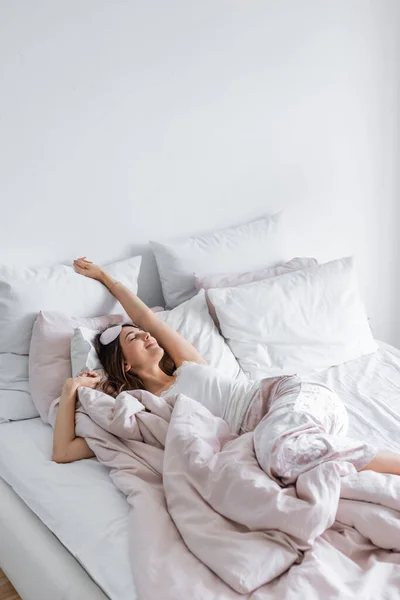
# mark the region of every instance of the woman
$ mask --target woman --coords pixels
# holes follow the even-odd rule
[[[372,470],[384,473],[400,474],[400,455],[390,452],[379,452],[371,445],[344,437],[347,426],[347,412],[336,394],[324,386],[303,382],[296,376],[267,379],[257,382],[228,379],[209,366],[197,350],[177,332],[161,320],[131,291],[121,283],[112,279],[103,269],[82,257],[74,261],[74,268],[81,275],[95,279],[104,284],[120,303],[135,325],[111,326],[99,335],[96,342],[99,357],[107,375],[107,380],[102,386],[105,392],[114,396],[124,390],[145,389],[158,397],[169,393],[182,393],[199,401],[214,414],[225,419],[233,430],[239,434],[256,429],[254,436],[255,450],[260,464],[268,473],[286,483],[294,481],[299,474],[317,464],[331,460],[344,460],[352,463],[357,470]],[[65,382],[62,393],[54,430],[53,461],[68,462],[95,456],[84,439],[75,435],[75,406],[79,386],[96,387],[101,383],[95,372],[81,374]]]

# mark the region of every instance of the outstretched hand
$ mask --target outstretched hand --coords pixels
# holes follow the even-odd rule
[[[97,280],[101,281],[103,274],[104,276],[104,271],[100,266],[96,265],[92,262],[87,260],[86,257],[82,257],[74,260],[73,265],[76,272],[87,277]]]

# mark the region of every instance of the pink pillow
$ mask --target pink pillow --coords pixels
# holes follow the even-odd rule
[[[271,267],[267,267],[253,271],[237,273],[224,273],[201,276],[195,276],[195,282],[197,290],[203,289],[207,290],[213,288],[237,287],[237,286],[278,276],[290,272],[318,265],[317,259],[304,257],[300,258],[296,257],[283,264]]]
[[[65,380],[72,375],[70,353],[70,346],[71,338],[76,327],[84,327],[95,330],[104,328],[111,324],[121,323],[125,320],[123,315],[108,315],[91,318],[74,318],[52,311],[40,312],[34,324],[30,346],[29,359],[29,382],[31,396],[43,421],[48,423],[48,412],[51,404],[61,393]]]
[[[224,273],[199,276],[195,275],[195,284],[197,290],[204,289],[206,290],[214,288],[236,287],[240,285],[271,278],[291,272],[311,267],[318,265],[318,261],[314,258],[302,257],[296,257],[287,262],[280,265],[239,273]],[[212,304],[206,291],[206,298],[210,314],[219,330],[220,331],[219,323],[214,306]]]

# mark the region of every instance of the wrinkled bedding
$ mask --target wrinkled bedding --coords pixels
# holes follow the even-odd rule
[[[191,598],[195,600],[249,598],[253,600],[290,598],[398,598],[400,594],[400,477],[378,474],[368,471],[358,473],[352,463],[334,460],[320,464],[301,474],[292,486],[283,487],[260,467],[255,455],[252,431],[239,437],[229,431],[227,424],[194,400],[181,395],[161,399],[145,391],[124,392],[116,400],[87,388],[80,388],[76,432],[84,437],[101,462],[110,467],[112,480],[126,496],[130,506],[129,525],[130,561],[140,600]]]

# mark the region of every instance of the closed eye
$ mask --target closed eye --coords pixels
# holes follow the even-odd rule
[[[138,335],[131,331],[128,331],[125,337],[126,342],[127,341],[131,341],[137,339],[138,339]],[[129,337],[129,336],[133,336],[134,337]],[[141,331],[143,330],[138,330]]]

